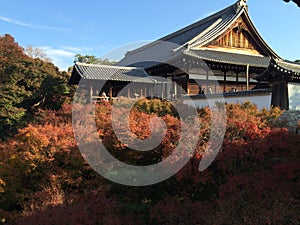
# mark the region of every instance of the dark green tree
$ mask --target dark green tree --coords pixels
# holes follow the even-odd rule
[[[18,45],[18,44],[11,35],[6,34],[6,35],[0,37],[0,140],[15,133],[18,128],[33,120],[33,114],[38,108],[57,109],[59,108],[68,95],[70,89],[67,85],[68,76],[66,72],[60,72],[52,63],[43,61],[38,58],[32,58],[25,54],[23,48]]]
[[[117,63],[114,61],[112,61],[106,58],[105,59],[94,57],[96,56],[90,55],[86,55],[76,54],[75,56],[74,63],[80,62],[81,63],[97,64],[108,65],[113,65]]]

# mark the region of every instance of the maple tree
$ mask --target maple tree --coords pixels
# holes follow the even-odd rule
[[[211,109],[206,108],[198,111],[202,126],[199,132],[199,143],[193,156],[187,165],[174,176],[163,182],[147,187],[130,187],[112,183],[99,176],[85,161],[78,150],[72,133],[71,116],[72,105],[66,104],[59,110],[40,109],[37,113],[37,123],[33,123],[22,129],[14,137],[0,144],[0,159],[2,163],[0,169],[0,214],[5,221],[17,224],[63,224],[67,223],[94,224],[100,221],[106,224],[222,224],[226,222],[230,224],[285,223],[297,224],[299,220],[298,212],[300,205],[297,197],[300,169],[298,164],[300,143],[297,135],[289,133],[285,128],[276,128],[276,119],[282,112],[277,108],[260,111],[253,104],[247,103],[240,105],[227,105],[227,130],[222,148],[212,165],[202,173],[197,170],[210,134]],[[96,122],[99,135],[113,154],[119,159],[129,164],[142,165],[153,163],[153,159],[162,160],[167,156],[176,144],[176,134],[180,125],[175,111],[169,107],[167,102],[142,100],[131,111],[130,120],[131,128],[127,136],[136,135],[142,139],[149,135],[148,125],[151,118],[159,115],[168,123],[169,134],[160,146],[146,154],[132,152],[116,139],[110,121],[111,106],[110,102],[103,102],[96,107]],[[164,113],[157,108],[165,108],[168,113]]]

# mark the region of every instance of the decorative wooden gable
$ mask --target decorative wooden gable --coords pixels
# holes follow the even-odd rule
[[[228,52],[245,54],[258,55],[264,56],[266,54],[263,54],[263,50],[258,47],[250,34],[249,28],[248,27],[245,23],[241,17],[240,17],[223,35],[211,42],[199,48],[199,49],[204,48],[212,49],[222,51]]]

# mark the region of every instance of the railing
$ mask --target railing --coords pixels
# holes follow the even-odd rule
[[[230,92],[226,92],[207,94],[201,94],[188,96],[189,98],[194,99],[203,99],[212,98],[216,98],[225,97],[223,98],[234,97],[246,96],[257,95],[263,95],[271,93],[271,90],[269,89],[257,89],[255,90],[242,91]]]
[[[109,101],[110,97],[106,96],[92,96],[92,99],[96,101]]]

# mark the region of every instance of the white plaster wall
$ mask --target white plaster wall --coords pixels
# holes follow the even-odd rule
[[[289,103],[289,109],[292,110],[300,110],[300,84],[298,83],[288,83],[288,87]]]
[[[265,93],[267,94],[255,95],[235,96],[223,98],[216,98],[207,96],[207,99],[203,99],[201,98],[192,100],[193,104],[198,108],[203,108],[209,106],[214,108],[215,102],[237,103],[242,104],[247,101],[249,101],[255,104],[258,108],[259,109],[264,109],[262,108],[270,109],[271,103],[271,93]],[[185,101],[186,104],[191,104],[191,102],[189,101]]]

